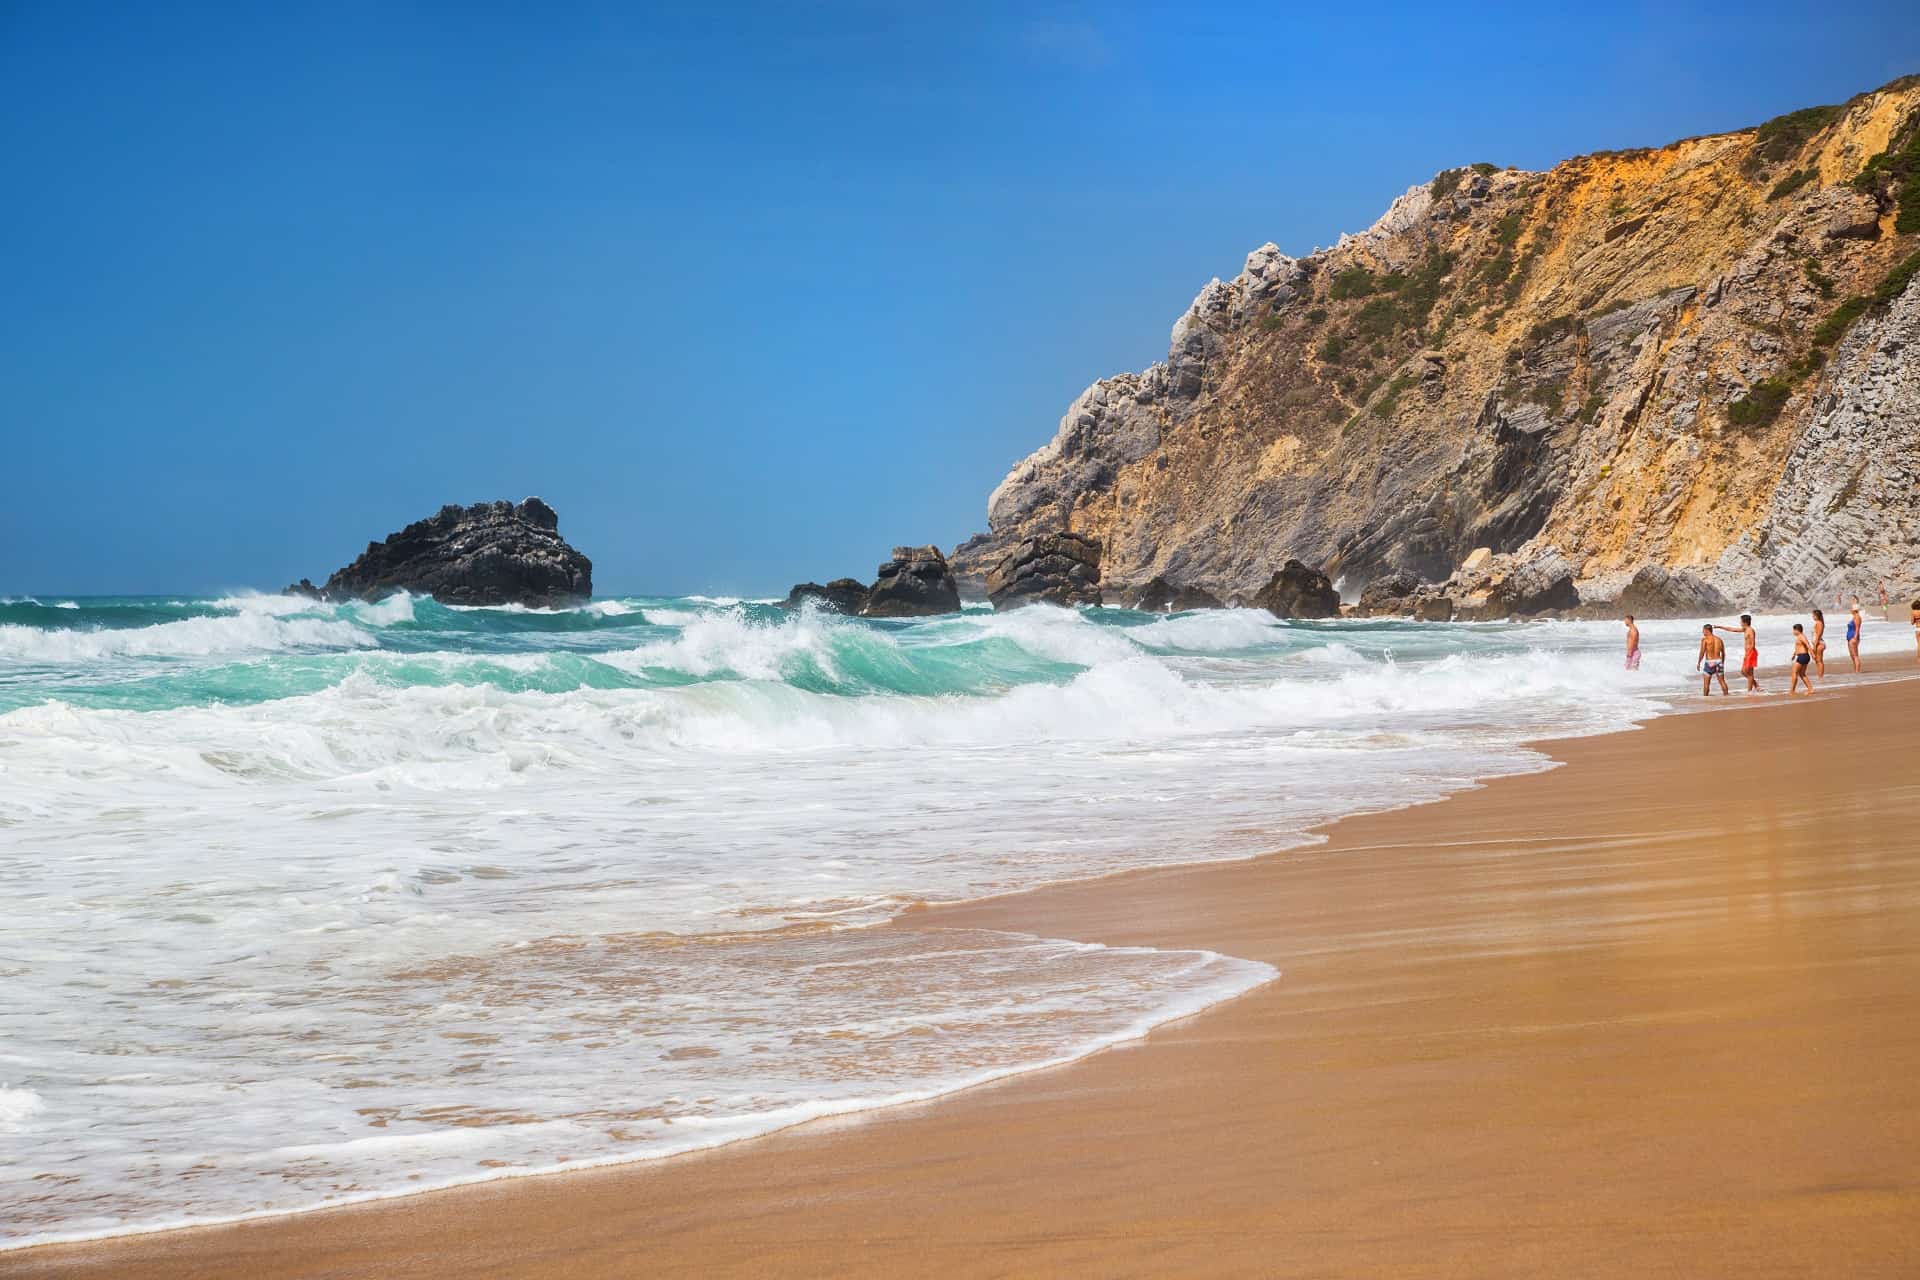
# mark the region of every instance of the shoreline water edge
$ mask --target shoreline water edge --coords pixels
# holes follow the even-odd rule
[[[7,1041],[28,1051],[0,1063],[0,1125],[25,1155],[0,1175],[6,1250],[301,1212],[488,1179],[657,1158],[772,1132],[812,1118],[924,1100],[1092,1055],[1273,981],[1274,966],[1205,949],[1106,946],[1005,931],[874,930],[927,902],[968,902],[1140,869],[1249,858],[1317,843],[1327,822],[1439,800],[1492,778],[1554,767],[1537,742],[1618,731],[1702,703],[1687,674],[1697,623],[1644,623],[1645,667],[1621,670],[1617,625],[1281,623],[1251,614],[1044,610],[883,625],[697,598],[600,600],[576,610],[454,609],[402,596],[368,606],[243,596],[218,601],[0,602],[0,766],[10,774],[0,825],[36,838],[3,866],[8,887],[39,911],[9,969],[54,980],[10,1010]],[[1867,633],[1876,669],[1898,676],[1908,636],[1884,626]]]

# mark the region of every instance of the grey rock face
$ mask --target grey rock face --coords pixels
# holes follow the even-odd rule
[[[1766,607],[1815,605],[1847,593],[1875,599],[1880,581],[1907,600],[1920,583],[1920,281],[1917,277],[1882,315],[1863,317],[1842,342],[1820,383],[1809,425],[1792,450],[1763,520],[1722,555],[1715,578],[1730,595]]]
[[[1363,590],[1358,605],[1358,612],[1368,616],[1408,614],[1413,611],[1413,598],[1423,585],[1419,577],[1404,571],[1391,571],[1371,579]]]
[[[1253,596],[1252,605],[1265,609],[1282,619],[1296,618],[1309,619],[1337,617],[1340,611],[1340,599],[1326,575],[1310,568],[1296,559],[1291,559]]]
[[[1078,397],[1060,422],[1053,440],[1021,463],[994,491],[988,501],[989,522],[995,530],[1013,530],[1034,516],[1049,513],[1063,525],[1078,494],[1107,487],[1122,467],[1148,457],[1160,443],[1168,375],[1166,365],[1156,365],[1143,374],[1124,374],[1097,382]],[[991,561],[997,544],[976,538],[968,544],[976,556]]]
[[[987,592],[996,610],[1041,603],[1069,606],[1101,603],[1100,578],[1101,543],[1077,534],[1063,531],[1026,539],[1014,547],[987,576]]]
[[[895,547],[892,558],[880,565],[876,581],[868,595],[864,616],[885,618],[929,616],[957,612],[961,609],[958,588],[948,562],[935,546]]]
[[[1223,608],[1222,602],[1210,593],[1198,587],[1172,585],[1163,577],[1156,576],[1142,588],[1127,597],[1126,607],[1143,612],[1178,612]]]
[[[869,593],[868,586],[852,578],[840,578],[823,585],[811,582],[795,584],[782,606],[790,610],[799,609],[809,602],[829,611],[849,615],[858,615],[865,609]]]
[[[502,500],[470,506],[447,505],[432,517],[413,523],[379,543],[371,543],[358,559],[332,574],[316,594],[329,599],[376,599],[403,590],[453,604],[552,607],[578,602],[592,595],[591,561],[559,537],[557,513],[541,499],[532,496],[517,505]],[[288,590],[313,594],[316,590],[304,579]]]
[[[1719,590],[1697,575],[1684,571],[1670,571],[1658,565],[1649,565],[1638,570],[1613,604],[1613,612],[1630,615],[1638,619],[1695,618],[1722,615],[1732,612],[1733,604]]]

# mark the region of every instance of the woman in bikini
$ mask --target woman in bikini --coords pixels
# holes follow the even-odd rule
[[[1920,663],[1920,598],[1916,598],[1912,603],[1910,618],[1915,630],[1916,648],[1916,661]]]
[[[1826,645],[1824,638],[1825,623],[1823,610],[1816,608],[1812,612],[1814,627],[1812,639],[1812,654],[1814,666],[1821,679],[1825,678],[1824,656]]]

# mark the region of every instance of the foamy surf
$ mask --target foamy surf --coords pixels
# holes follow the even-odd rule
[[[1546,767],[1528,739],[1627,728],[1692,689],[1693,624],[1649,624],[1644,670],[1621,671],[1617,625],[1432,627],[1396,622],[1285,624],[1248,611],[1149,617],[1122,610],[1034,611],[877,623],[692,598],[623,598],[569,610],[458,610],[403,595],[371,605],[235,595],[211,600],[0,601],[0,889],[24,909],[2,959],[0,1241],[7,1245],[267,1214],[590,1163],[658,1157],[833,1113],[921,1098],[1094,1051],[1269,979],[1269,971],[1211,953],[1126,951],[1037,938],[868,929],[913,902],[972,898],[1154,863],[1245,857],[1301,843],[1315,823],[1439,797],[1488,776]],[[1911,643],[1903,631],[1869,626],[1870,652]]]

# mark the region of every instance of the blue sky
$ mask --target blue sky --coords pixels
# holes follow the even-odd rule
[[[982,526],[986,493],[1092,379],[1163,357],[1169,325],[1201,285],[1268,239],[1297,254],[1368,224],[1395,194],[1443,167],[1480,160],[1540,168],[1568,155],[1738,127],[1920,70],[1920,13],[1910,5],[1796,6],[1407,6],[593,5],[45,5],[0,3],[0,476],[0,592],[132,592],[264,587],[328,572],[389,531],[448,502],[543,494],[596,565],[600,590],[773,592],[798,579],[869,574],[895,542],[953,543]]]

